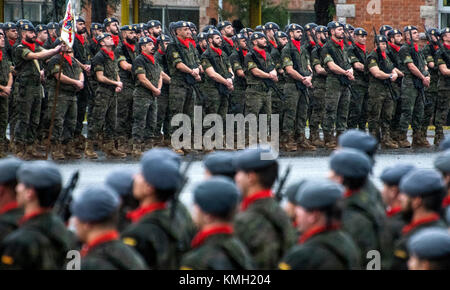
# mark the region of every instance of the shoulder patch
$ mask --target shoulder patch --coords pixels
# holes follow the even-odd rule
[[[326,57],[330,57],[331,59],[331,55],[330,54],[326,54]]]
[[[405,259],[409,256],[408,255],[405,251],[401,250],[395,250],[394,255],[399,258],[404,259]]]
[[[122,242],[125,244],[133,247],[137,245],[137,241],[133,238],[129,237],[126,237],[122,239]]]
[[[175,51],[175,53],[174,51],[172,55],[173,57],[174,58],[178,58],[179,57],[179,53]]]
[[[284,262],[280,262],[282,263],[279,263],[278,268],[281,270],[291,270],[291,266],[288,264]]]
[[[1,262],[6,265],[12,265],[14,263],[14,259],[10,256],[6,255],[3,255],[1,258]]]
[[[283,61],[285,62],[289,62],[290,60],[290,58],[288,57],[284,57]]]
[[[194,270],[192,268],[184,266],[182,266],[181,265],[180,270]]]
[[[376,60],[375,59],[371,59],[370,64],[376,63]]]

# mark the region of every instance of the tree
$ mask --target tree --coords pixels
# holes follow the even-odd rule
[[[320,25],[324,25],[326,26],[329,22],[333,20],[333,18],[336,13],[336,9],[335,5],[334,0],[315,0],[314,9],[315,9],[316,17],[316,23]]]

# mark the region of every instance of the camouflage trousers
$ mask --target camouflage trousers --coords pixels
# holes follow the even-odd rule
[[[307,118],[308,121],[311,122],[311,119],[313,111],[315,104],[314,105],[315,100],[313,99],[314,97],[315,86],[314,88],[310,88],[308,89],[310,97],[308,101]]]
[[[157,111],[157,104],[156,100],[153,96],[150,91],[146,91],[146,92],[142,89],[136,88],[133,93],[133,114],[132,137],[134,143],[142,143],[154,133],[153,131],[149,134],[149,127],[151,127],[154,122],[153,129],[154,131],[156,126],[156,118],[152,117],[154,116],[153,111]]]
[[[73,139],[76,125],[77,117],[77,103],[76,92],[64,91],[60,91],[57,101],[57,106],[56,106],[54,122],[51,139],[52,143],[57,143],[59,142],[65,144],[69,142]],[[54,90],[50,90],[48,96],[50,105],[47,114],[46,118],[51,121],[52,108],[54,100],[55,95]]]
[[[217,88],[208,86],[204,86],[204,90],[202,92],[206,100],[203,105],[203,109],[204,115],[209,114],[218,114],[223,118],[221,119],[225,120],[227,112],[228,112],[228,101],[227,97],[223,96],[220,95]]]
[[[157,97],[157,102],[158,106],[157,113],[157,122],[155,132],[155,136],[160,136],[161,134],[161,128],[162,130],[165,138],[169,138],[169,129],[170,125],[169,112],[169,89],[168,85],[163,85],[161,93],[161,95]]]
[[[314,90],[311,98],[311,102],[313,103],[309,126],[310,126],[311,131],[317,131],[317,133],[319,129],[319,125],[322,124],[325,112],[326,87],[322,86],[318,85],[320,86],[316,86]]]
[[[368,117],[368,104],[369,100],[368,93],[368,88],[365,86],[354,84],[353,88],[357,95],[357,96],[350,95],[350,101],[348,113],[348,128],[350,129],[354,128],[358,128],[365,131],[366,124]]]
[[[280,98],[276,92],[272,91],[271,94],[271,108],[272,114],[278,114],[280,122],[279,127],[281,130],[283,127],[284,109],[284,103]],[[280,89],[282,92],[284,89],[284,85]]]
[[[116,136],[115,132],[116,128],[117,104],[117,98],[114,89],[110,89],[100,86],[96,89],[96,95],[94,101],[92,111],[92,115],[89,120],[88,125],[88,139],[93,140],[98,138],[99,134],[103,133],[103,140],[108,141],[112,140]]]
[[[0,143],[5,143],[7,139],[6,136],[6,131],[8,123],[8,97],[0,97]]]
[[[326,85],[325,110],[325,115],[323,121],[322,127],[324,132],[332,134],[335,125],[336,132],[344,132],[347,128],[347,121],[349,105],[350,97],[350,93],[348,88],[344,86],[340,85],[339,80],[328,77]]]
[[[400,124],[399,128],[401,133],[406,134],[410,123],[413,131],[420,130],[423,116],[424,106],[423,100],[419,96],[419,92],[414,86],[413,82],[411,78],[404,78],[402,84],[402,92],[401,97],[402,101]]]
[[[94,92],[93,94],[89,94],[89,97],[87,105],[87,121],[89,124],[90,117],[92,116],[93,106],[94,108],[95,92],[96,92],[98,87],[98,83],[95,81],[90,77],[89,77],[88,81],[93,92]]]
[[[368,95],[369,95],[368,102],[368,122],[369,132],[374,135],[375,138],[379,138],[380,134],[380,127],[382,133],[389,132],[390,125],[392,120],[393,111],[394,107],[394,103],[387,88],[382,88],[379,86],[369,86]]]
[[[309,100],[303,93],[297,90],[295,83],[290,82],[285,84],[284,89],[284,94],[286,95],[286,99],[283,104],[282,111],[283,111],[282,126],[282,135],[294,136],[303,135],[305,131]]]
[[[242,114],[244,113],[245,101],[245,89],[235,87],[235,89],[232,93],[231,98],[231,104],[229,104],[229,108],[228,113],[233,114]]]
[[[436,108],[436,102],[438,98],[438,92],[436,91],[432,91],[426,90],[426,95],[427,99],[430,103],[426,105],[424,105],[424,109],[423,118],[421,124],[421,130],[427,130],[429,125],[434,123],[433,120]]]
[[[393,114],[391,123],[390,128],[392,134],[396,134],[400,132],[400,128],[401,108],[401,97],[399,97],[393,104]],[[401,85],[399,85],[398,80],[397,81],[393,86],[394,91],[396,92],[397,96],[401,96]]]
[[[8,122],[10,125],[10,131],[11,139],[14,135],[15,125],[16,124],[17,116],[16,104],[15,103],[17,99],[19,83],[18,82],[14,82],[12,87],[12,91],[9,97],[8,98]]]
[[[118,137],[122,137],[127,139],[131,138],[132,131],[133,115],[133,98],[134,84],[129,82],[123,82],[123,88],[121,92],[117,94],[117,126],[116,131]]]
[[[271,97],[271,93],[267,91],[265,85],[261,84],[262,85],[248,85],[245,94],[245,115],[254,114],[258,120],[258,118],[260,113],[269,115],[270,116],[272,112]]]
[[[448,114],[450,107],[450,88],[445,88],[447,89],[441,89],[439,90],[435,104],[435,111],[434,124],[436,128],[436,133],[442,133],[443,131],[443,126],[445,126],[447,121]]]
[[[195,94],[192,88],[186,84],[180,84],[176,83],[169,86],[169,125],[174,115],[182,113],[188,115],[193,121],[193,115],[195,98]],[[178,128],[176,127],[170,126],[169,131],[171,135]]]
[[[74,132],[74,136],[78,136],[81,135],[83,127],[83,123],[86,115],[86,111],[88,107],[89,100],[93,98],[90,96],[90,92],[85,81],[85,85],[83,89],[76,94],[77,102],[77,110],[76,127]]]
[[[48,115],[49,106],[52,106],[49,102],[48,92],[47,88],[44,92],[44,97],[41,101],[41,111],[39,125],[37,131],[37,139],[41,141],[48,138],[50,123],[50,119],[48,118],[49,114]]]
[[[36,139],[37,129],[39,125],[40,117],[42,94],[42,86],[40,85],[20,84],[18,91],[16,102],[17,117],[15,127],[15,140],[29,145],[33,144]]]

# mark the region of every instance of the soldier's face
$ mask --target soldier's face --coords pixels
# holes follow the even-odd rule
[[[245,39],[239,39],[239,45],[241,49],[247,49],[247,43]]]
[[[177,35],[184,39],[187,39],[192,37],[192,33],[189,27],[182,27],[177,29]]]
[[[411,255],[407,263],[408,269],[411,270],[430,270],[429,264],[427,261],[419,259],[417,256],[413,255]]]
[[[316,222],[317,221],[315,212],[308,211],[302,207],[300,206],[296,206],[295,209],[295,219],[297,224],[297,228],[302,232],[303,232],[311,228]]]
[[[57,37],[56,33],[56,29],[48,29],[49,36],[53,38],[56,38]]]
[[[229,26],[226,26],[223,30],[225,36],[228,37],[232,37],[234,34],[234,29],[231,25],[227,25]]]
[[[286,37],[280,37],[282,38],[278,38],[279,43],[281,46],[282,47],[283,47],[287,44],[288,40]]]
[[[5,46],[5,37],[3,33],[0,33],[0,48],[4,48]]]
[[[275,33],[273,29],[268,29],[270,30],[266,30],[266,36],[271,39],[274,38],[274,33]]]
[[[46,31],[42,31],[38,33],[38,37],[41,42],[45,42],[48,38],[48,32]]]
[[[401,34],[398,34],[394,35],[394,43],[397,45],[402,45],[403,41],[403,36]]]
[[[6,36],[8,39],[15,40],[18,38],[18,31],[15,29],[10,29],[6,31]]]
[[[151,191],[151,187],[145,180],[142,174],[143,173],[139,173],[134,176],[133,187],[133,195],[136,200],[140,201],[146,197],[149,193]]]
[[[295,30],[291,32],[289,33],[291,33],[291,37],[295,40],[300,41],[302,37],[303,33],[302,30],[298,29],[299,30]]]
[[[128,41],[127,42],[131,44],[135,42],[136,34],[134,31],[124,31],[123,34],[124,38]]]
[[[109,32],[115,35],[117,35],[119,31],[118,24],[115,22],[111,23],[107,28],[107,32],[109,30]],[[109,29],[108,28],[109,26]]]
[[[450,41],[450,33],[446,33],[442,35],[442,38],[444,42],[449,43]]]
[[[325,42],[326,38],[326,36],[324,32],[321,32],[317,34],[318,37],[321,42]]]
[[[108,36],[101,41],[102,42],[103,42],[105,46],[114,46],[114,42],[111,36]]]
[[[142,51],[147,54],[153,54],[154,52],[154,46],[153,42],[150,42],[141,47]]]
[[[92,32],[93,35],[91,36],[95,37],[99,35],[100,33],[101,35],[102,30],[100,29],[93,29]]]
[[[359,36],[355,36],[355,40],[356,42],[361,44],[364,45],[366,44],[367,40],[367,36],[363,36],[357,35]]]
[[[199,230],[200,229],[206,224],[206,217],[205,215],[197,204],[194,204],[193,213],[192,215],[193,221]]]
[[[222,43],[222,40],[220,36],[216,35],[215,35],[211,38],[209,38],[210,43],[216,48],[217,48],[221,47]]]
[[[25,31],[25,37],[24,37],[26,41],[31,43],[35,42],[36,38],[36,33],[33,31]]]
[[[82,34],[86,32],[86,26],[84,22],[76,22],[77,33],[80,34]]]
[[[386,51],[387,47],[387,43],[385,42],[380,42],[380,47],[381,51]]]
[[[161,26],[155,26],[157,27],[153,27],[152,30],[153,36],[157,37],[158,36],[160,35],[162,30]]]
[[[234,179],[235,179],[235,182],[241,193],[245,196],[247,195],[248,190],[250,183],[249,178],[249,174],[241,170],[237,172]]]
[[[206,49],[208,44],[206,40],[207,39],[202,39],[199,43],[202,48],[205,49]]]
[[[343,184],[343,177],[337,174],[332,170],[331,169],[328,173],[328,179],[329,179],[339,184]]]
[[[417,30],[413,30],[411,31],[412,37],[414,42],[418,42],[419,40],[419,32]],[[407,34],[408,36],[407,36],[409,40],[409,31]]]
[[[389,205],[395,200],[398,195],[399,191],[397,186],[392,186],[385,184],[384,183],[381,193],[384,204]]]
[[[334,30],[334,34],[335,38],[339,39],[339,40],[344,38],[344,31],[343,27],[339,27],[335,29]]]
[[[26,202],[29,198],[32,193],[33,190],[32,189],[25,186],[26,185],[22,183],[18,183],[15,189],[16,191],[16,198],[19,206],[22,207],[26,204]]]
[[[292,221],[295,221],[296,219],[295,206],[296,205],[288,201],[285,205],[284,208],[284,210],[288,216]]]
[[[85,242],[87,241],[88,225],[88,224],[81,222],[76,216],[74,219],[74,225],[76,230],[76,234],[77,236],[80,241]]]
[[[257,46],[261,49],[265,48],[267,46],[267,42],[266,38],[260,38],[255,40]]]

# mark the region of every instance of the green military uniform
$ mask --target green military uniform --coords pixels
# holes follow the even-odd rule
[[[98,85],[98,83],[95,78],[95,77],[92,72],[93,72],[93,67],[91,63],[91,75],[88,79],[90,85],[93,93],[88,101],[88,108],[87,119],[89,124],[90,117],[92,116],[93,106],[94,108],[95,93],[97,89]],[[97,41],[94,37],[89,39],[89,44],[88,46],[92,57],[96,55],[99,51],[100,49]]]
[[[8,97],[0,97],[0,146],[4,146],[7,144],[6,131],[8,123]],[[11,71],[10,68],[10,64],[5,54],[3,56],[0,60],[0,85],[5,86],[8,84],[9,76]],[[0,150],[1,153],[4,150]],[[12,90],[11,93],[12,95]]]
[[[132,131],[133,143],[136,144],[143,143],[149,137],[153,137],[156,125],[156,114],[151,113],[157,111],[157,100],[150,90],[143,86],[137,79],[133,95],[133,122]],[[162,70],[158,63],[153,59],[153,63],[146,55],[141,54],[136,59],[133,65],[133,72],[136,76],[139,74],[145,74],[146,78],[157,88]],[[150,128],[145,129],[147,124],[150,124]]]
[[[7,236],[0,245],[0,249],[1,261],[0,268],[7,269],[61,270],[66,262],[66,256],[68,251],[75,249],[72,235],[66,228],[63,222],[56,216],[49,212],[44,212],[22,221],[19,228]]]
[[[278,46],[276,47],[272,47],[270,53],[274,63],[276,71],[277,71],[278,81],[275,85],[277,86],[280,91],[283,91],[286,82],[285,73],[284,71],[281,75],[278,70],[283,70],[283,64],[281,56],[282,51],[282,47]],[[281,121],[280,128],[284,127],[283,126],[283,102],[280,98],[276,92],[272,92],[271,95],[272,110],[272,114],[279,114],[279,120]]]
[[[226,56],[230,56],[235,49],[234,48],[234,43],[230,40],[232,39],[226,39],[226,37],[224,36],[222,36],[224,40],[223,39],[222,50],[228,55]]]
[[[16,207],[18,206],[13,206],[13,207],[5,209],[1,209],[0,212],[0,242],[3,241],[6,236],[18,228],[20,219],[23,215],[23,209]]]
[[[450,98],[449,94],[450,90],[450,77],[442,75],[439,71],[438,76],[439,80],[438,85],[438,93],[437,98],[435,104],[435,109],[434,124],[436,128],[435,131],[436,136],[434,144],[437,146],[444,138],[443,130],[443,126],[445,126],[448,113],[450,105]],[[434,64],[438,66],[445,64],[450,69],[450,63],[446,63],[445,59],[443,56],[444,51],[438,51],[437,56],[437,63]],[[450,56],[450,49],[444,47],[446,54]]]
[[[309,88],[310,97],[308,105],[307,118],[310,124],[314,106],[316,105],[315,103],[315,99],[313,99],[315,87],[313,85],[313,88]],[[312,62],[312,55],[313,51],[316,47],[318,44],[314,43],[316,42],[308,41],[305,46],[308,56],[311,64]]]
[[[317,44],[311,53],[311,57],[310,61],[314,74],[312,82],[314,88],[313,95],[314,100],[312,108],[311,116],[309,120],[310,134],[310,141],[316,146],[318,145],[323,146],[323,144],[320,140],[319,133],[319,125],[322,124],[325,112],[326,83],[327,76],[317,74],[314,66],[319,65],[324,68],[323,58],[321,56],[321,52],[323,45]]]
[[[246,79],[238,76],[237,73],[238,70],[242,70],[245,74],[246,71],[244,61],[245,56],[242,50],[234,50],[230,57],[230,61],[233,72],[235,76],[234,85],[234,91],[232,92],[231,103],[229,106],[229,113],[234,114],[243,114],[244,112],[245,101]],[[247,54],[248,50],[244,53]]]
[[[394,102],[393,115],[390,127],[390,130],[393,141],[398,143],[400,130],[399,131],[399,126],[401,115],[401,98],[398,98],[398,100]],[[399,51],[401,47],[394,44],[388,42],[388,45],[386,53],[389,57],[395,68],[399,69],[403,72],[400,58]],[[403,77],[398,77],[395,83],[392,84],[397,96],[401,96],[401,90]]]
[[[170,138],[169,133],[170,121],[168,117],[169,115],[169,84],[164,83],[161,90],[161,94],[158,98],[157,121],[156,128],[154,133],[155,137],[161,136],[161,128],[164,135],[164,140],[169,140]],[[169,70],[166,53],[160,50],[155,53],[155,59],[164,72],[169,76]]]

